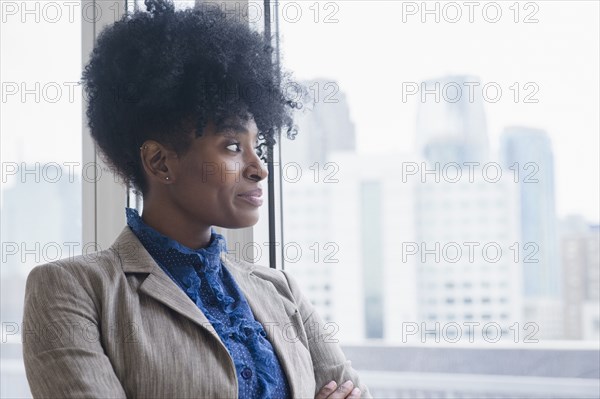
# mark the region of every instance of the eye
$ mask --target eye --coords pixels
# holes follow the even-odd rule
[[[227,149],[229,149],[231,150],[229,151],[238,152],[240,151],[240,143],[236,142],[235,142],[226,146]],[[230,148],[230,147],[234,147],[235,149],[230,149]]]

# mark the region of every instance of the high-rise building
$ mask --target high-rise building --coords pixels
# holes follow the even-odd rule
[[[28,273],[34,266],[80,254],[83,248],[81,241],[81,180],[79,176],[68,175],[68,171],[59,167],[55,162],[47,164],[37,162],[19,164],[19,174],[8,180],[10,185],[2,190],[1,228],[2,246],[1,293],[2,297],[0,314],[3,321],[21,322],[24,286]]]
[[[510,173],[520,189],[521,238],[524,246],[529,246],[533,261],[523,267],[524,299],[524,318],[540,325],[540,336],[547,338],[562,338],[563,332],[561,284],[562,278],[559,260],[559,244],[557,234],[557,222],[555,208],[554,163],[550,139],[544,130],[518,126],[505,128],[501,138],[501,162],[506,172]]]
[[[419,319],[425,321],[431,334],[453,340],[470,335],[469,339],[484,338],[481,329],[493,322],[494,333],[507,338],[513,325],[522,321],[521,269],[523,260],[521,254],[518,186],[509,179],[498,179],[498,167],[487,168],[490,161],[488,137],[481,85],[477,77],[458,75],[429,80],[421,83],[421,101],[418,111],[416,128],[418,152],[427,160],[420,168],[419,180],[415,190],[416,247],[411,250],[418,256],[417,279],[419,298]],[[445,324],[455,327],[444,331]]]
[[[537,249],[536,259],[540,261],[531,264],[523,269],[524,277],[524,294],[526,298],[559,298],[561,276],[558,258],[557,222],[555,210],[554,165],[551,143],[545,131],[538,129],[522,127],[510,127],[505,129],[501,137],[501,154],[502,164],[506,171],[511,173],[520,188],[521,204],[521,236],[525,244],[530,243]]]
[[[419,318],[431,326],[438,322],[443,326],[436,332],[444,338],[452,340],[461,338],[492,340],[500,333],[505,338],[513,337],[510,327],[522,322],[521,282],[522,248],[518,245],[520,230],[518,211],[519,206],[517,186],[510,181],[487,182],[481,178],[471,182],[467,178],[457,182],[441,181],[437,182],[430,178],[419,183],[416,188],[416,246],[412,249],[419,262],[418,270]],[[457,323],[460,328],[449,329],[445,332],[440,329],[450,323]],[[482,170],[476,170],[475,176],[481,176]]]
[[[327,162],[329,154],[333,151],[356,151],[356,134],[354,125],[350,117],[350,112],[345,94],[335,80],[319,79],[310,81],[302,81],[299,86],[290,86],[287,91],[294,93],[299,103],[301,99],[305,106],[296,113],[295,121],[299,132],[293,141],[282,140],[282,154],[287,162],[293,161],[308,167],[312,166],[316,163],[322,165]],[[301,85],[307,92],[301,98]]]
[[[2,183],[1,221],[2,255],[2,265],[0,271],[0,320],[2,336],[2,349],[0,354],[1,372],[0,397],[31,397],[23,365],[22,348],[22,327],[25,286],[28,273],[36,265],[81,254],[83,247],[81,240],[81,176],[74,176],[54,162],[50,163],[23,163],[18,164],[18,173]]]
[[[336,313],[340,315],[341,326],[356,324],[360,319],[359,332],[363,338],[384,340],[389,343],[401,343],[404,323],[414,323],[417,317],[416,266],[415,259],[403,259],[401,249],[404,243],[415,241],[414,232],[414,184],[410,182],[403,183],[400,173],[403,162],[414,160],[413,156],[395,153],[362,155],[348,152],[335,152],[330,159],[339,167],[339,182],[331,187],[331,236],[339,246],[339,263],[334,265]]]
[[[561,260],[564,278],[563,283],[564,317],[565,338],[579,340],[584,339],[597,341],[600,337],[600,231],[597,226],[589,226],[582,217],[572,216],[561,222],[560,230]]]
[[[344,184],[340,179],[342,166],[330,159],[332,151],[345,151],[355,153],[355,131],[344,92],[339,89],[337,82],[323,80],[300,82],[308,90],[314,101],[297,114],[295,121],[298,127],[298,134],[294,140],[282,139],[282,174],[284,258],[285,270],[293,272],[303,290],[326,322],[331,322],[331,338],[347,342],[364,340],[364,318],[355,316],[363,313],[363,297],[361,280],[357,274],[360,269],[344,262],[348,248],[344,248],[338,233],[353,234],[353,227],[347,226],[339,233],[334,225],[335,210],[342,205],[333,193]],[[355,220],[346,215],[346,221]],[[351,200],[343,199],[342,204]]]
[[[416,140],[419,154],[431,162],[476,162],[487,161],[489,154],[489,147],[481,84],[478,77],[462,75],[457,75],[433,79],[422,82],[419,91],[419,103],[416,128],[417,135]]]

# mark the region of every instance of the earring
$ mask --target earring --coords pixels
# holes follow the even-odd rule
[[[166,180],[170,180],[169,179],[168,175],[167,177],[165,177]]]
[[[140,149],[147,149],[147,145],[143,145],[145,146],[141,146]]]

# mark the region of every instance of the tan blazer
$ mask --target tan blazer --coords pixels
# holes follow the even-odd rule
[[[205,315],[160,268],[129,227],[125,226],[110,248],[88,255],[81,255],[37,266],[29,274],[26,285],[23,325],[23,352],[27,378],[34,397],[155,398],[238,398],[236,369],[229,353]],[[263,324],[290,384],[292,398],[314,398],[317,391],[332,379],[341,384],[349,378],[362,389],[362,398],[371,398],[368,388],[363,384],[331,334],[332,328],[328,328],[288,272],[250,264],[223,253],[223,263],[243,292],[257,320]]]

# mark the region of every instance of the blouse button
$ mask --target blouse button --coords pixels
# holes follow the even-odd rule
[[[248,379],[251,378],[252,374],[252,370],[247,367],[245,368],[244,368],[241,374],[244,379]]]

